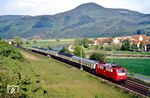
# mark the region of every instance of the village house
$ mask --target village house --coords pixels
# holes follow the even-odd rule
[[[101,38],[98,38],[93,41],[93,45],[104,45],[102,44],[107,43],[109,38],[105,37]]]
[[[131,36],[117,37],[112,38],[112,42],[115,44],[120,44],[123,40],[128,39],[132,46],[133,43],[136,44],[137,48],[140,48],[140,44],[142,44],[144,46],[144,50],[147,51],[149,51],[150,49],[150,37],[145,35],[146,34],[138,34]],[[103,45],[107,43],[109,43],[107,42],[111,39],[108,37],[104,37],[102,38],[98,38],[93,41],[93,45]]]
[[[138,34],[134,35],[132,39],[134,40],[132,40],[134,44],[136,44],[138,48],[140,48],[140,44],[142,44],[143,45],[145,49],[144,48],[145,52],[147,50],[147,46],[146,48],[147,44],[149,44],[149,37],[144,34]]]
[[[102,45],[109,42],[110,39],[111,41],[111,38],[107,37],[102,37],[104,38],[98,38],[93,41],[93,45]],[[123,40],[127,39],[131,39],[133,37],[129,36],[126,36],[122,37],[116,37],[112,38],[112,41],[112,42],[116,44],[120,44]]]

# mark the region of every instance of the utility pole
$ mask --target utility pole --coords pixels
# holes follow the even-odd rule
[[[112,56],[112,50],[111,53],[111,63],[113,63]]]
[[[80,70],[83,70],[82,63],[82,46],[81,44],[80,53],[81,60],[80,63],[81,65]]]
[[[113,63],[113,56],[112,58],[113,50],[111,46],[111,63]]]

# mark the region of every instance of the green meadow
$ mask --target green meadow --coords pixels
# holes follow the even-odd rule
[[[121,66],[126,68],[128,72],[138,74],[149,76],[150,76],[150,58],[111,58],[113,59],[108,58],[105,60],[109,62],[113,61],[115,63],[120,65]]]
[[[62,39],[56,40],[52,39],[54,40],[42,40],[28,41],[31,43],[27,44],[26,43],[25,41],[23,45],[25,47],[39,46],[40,47],[47,47],[48,46],[53,47],[62,45],[63,46],[67,45],[74,44],[74,39]]]

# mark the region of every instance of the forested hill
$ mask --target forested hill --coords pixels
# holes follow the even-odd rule
[[[0,37],[3,38],[12,38],[15,36],[20,36],[26,38],[36,37],[45,38],[59,38],[78,37],[89,37],[110,36],[116,36],[131,35],[135,33],[138,29],[142,29],[146,32],[150,32],[150,14],[144,14],[137,12],[124,9],[117,9],[105,8],[101,6],[94,3],[87,3],[79,6],[72,10],[54,15],[46,15],[36,16],[14,15],[0,16]]]

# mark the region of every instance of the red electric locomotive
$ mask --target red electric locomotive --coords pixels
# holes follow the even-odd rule
[[[100,64],[96,64],[96,69],[95,67],[96,73],[96,74],[104,76],[110,79],[111,79],[116,82],[123,81],[127,80],[126,71],[126,69],[125,68],[121,68],[121,67],[115,64],[107,63],[98,63]]]

